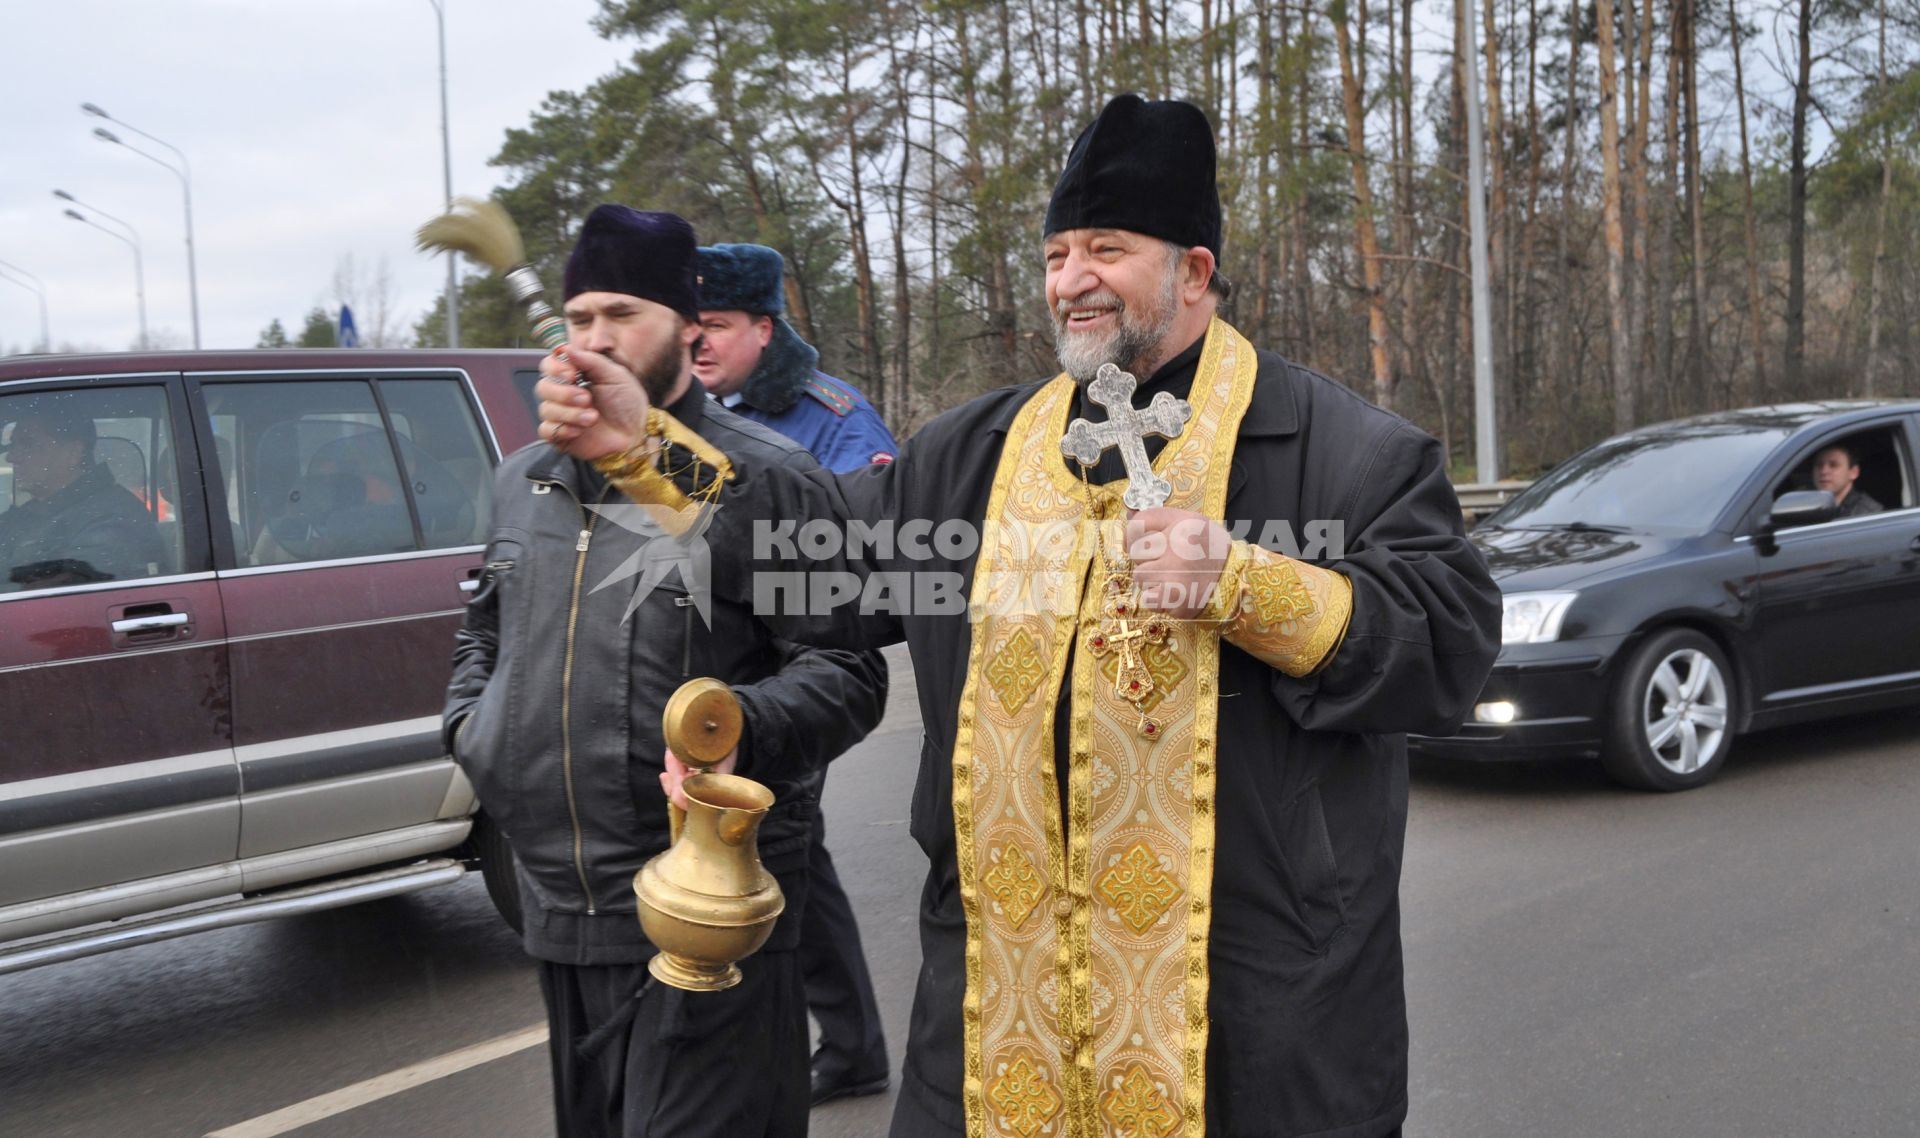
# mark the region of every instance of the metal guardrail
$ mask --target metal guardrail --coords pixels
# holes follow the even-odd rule
[[[1532,483],[1522,480],[1508,480],[1489,483],[1462,483],[1454,485],[1463,513],[1470,523],[1486,517]]]

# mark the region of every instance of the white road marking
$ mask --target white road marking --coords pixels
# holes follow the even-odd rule
[[[546,1025],[541,1024],[455,1051],[336,1090],[208,1134],[205,1138],[274,1138],[332,1116],[402,1092],[412,1088],[545,1043],[549,1033]]]

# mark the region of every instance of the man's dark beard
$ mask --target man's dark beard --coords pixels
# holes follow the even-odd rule
[[[647,360],[636,362],[633,370],[652,406],[663,407],[681,375],[682,350],[677,340],[669,343]]]

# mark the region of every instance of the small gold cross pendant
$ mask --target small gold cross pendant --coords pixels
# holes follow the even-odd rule
[[[1126,573],[1109,574],[1105,584],[1101,605],[1103,619],[1087,634],[1086,647],[1099,658],[1118,653],[1118,663],[1114,690],[1116,695],[1134,705],[1138,718],[1136,729],[1147,739],[1158,739],[1162,726],[1144,713],[1144,704],[1152,695],[1156,686],[1144,652],[1149,644],[1171,650],[1175,644],[1172,621],[1165,616],[1142,612],[1138,607],[1131,575]]]

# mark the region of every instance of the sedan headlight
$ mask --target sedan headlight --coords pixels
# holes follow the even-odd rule
[[[1558,638],[1565,613],[1578,594],[1574,592],[1524,592],[1503,595],[1502,644],[1525,644],[1551,642]]]

